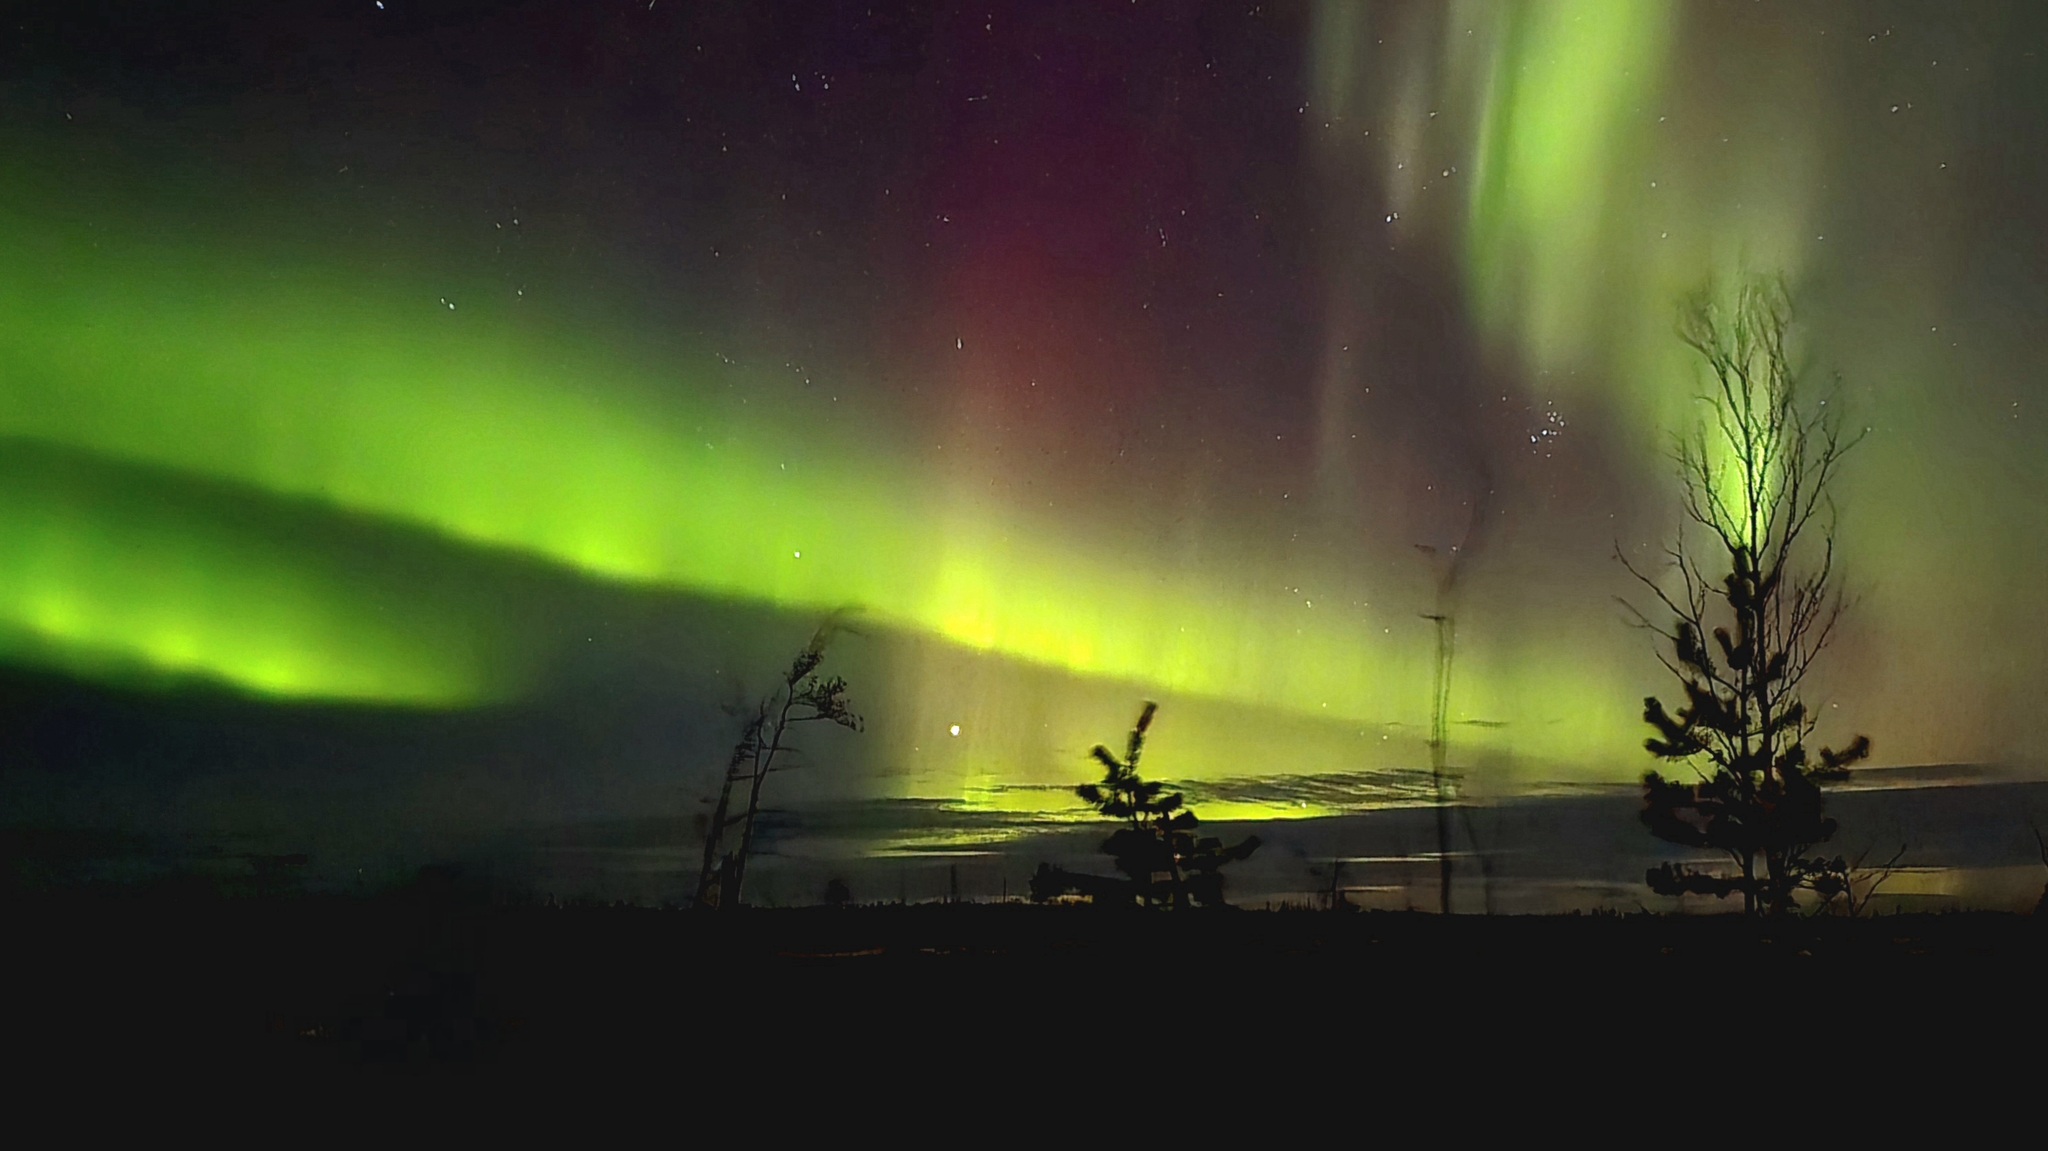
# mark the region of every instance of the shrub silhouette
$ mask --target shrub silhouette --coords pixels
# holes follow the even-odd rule
[[[1094,877],[1076,876],[1043,865],[1032,879],[1032,897],[1041,902],[1063,893],[1076,892],[1111,901],[1121,898],[1149,905],[1225,907],[1223,866],[1250,856],[1261,843],[1256,836],[1226,847],[1219,838],[1195,836],[1198,819],[1185,805],[1183,793],[1167,791],[1161,782],[1144,780],[1137,772],[1145,738],[1159,705],[1148,700],[1130,734],[1121,760],[1100,744],[1089,754],[1105,768],[1102,782],[1079,785],[1075,793],[1103,815],[1125,823],[1101,845],[1125,878],[1122,882]]]

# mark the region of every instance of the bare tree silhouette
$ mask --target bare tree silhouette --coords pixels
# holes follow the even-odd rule
[[[1342,885],[1344,870],[1350,861],[1340,855],[1330,859],[1326,870],[1323,866],[1312,866],[1308,869],[1310,875],[1320,878],[1327,876],[1328,883],[1325,889],[1316,893],[1317,902],[1323,910],[1338,912],[1356,911],[1361,909],[1351,900],[1349,891]]]
[[[1444,603],[1455,580],[1456,561],[1454,557],[1447,567],[1448,573],[1439,583],[1437,610],[1421,616],[1435,625],[1436,647],[1433,666],[1431,723],[1429,745],[1439,881],[1439,911],[1447,916],[1453,912],[1453,866],[1449,817],[1450,789],[1446,768],[1448,749],[1446,725],[1455,647],[1455,619]],[[1418,544],[1418,550],[1434,555],[1436,549]]]
[[[1829,490],[1844,457],[1862,437],[1843,433],[1839,404],[1806,393],[1789,344],[1794,312],[1782,278],[1754,276],[1743,279],[1725,304],[1710,284],[1681,308],[1678,334],[1705,362],[1704,419],[1673,441],[1684,523],[1667,550],[1676,590],[1616,554],[1663,609],[1668,626],[1630,605],[1637,623],[1663,637],[1659,659],[1679,682],[1686,701],[1673,715],[1655,696],[1645,699],[1644,718],[1658,733],[1644,744],[1652,755],[1693,768],[1692,783],[1646,773],[1643,821],[1662,840],[1726,854],[1735,874],[1667,863],[1648,872],[1647,883],[1660,894],[1742,895],[1747,914],[1787,913],[1801,888],[1837,894],[1849,883],[1847,862],[1810,854],[1837,829],[1825,812],[1822,785],[1843,780],[1870,749],[1864,735],[1811,763],[1805,746],[1817,722],[1800,698],[1800,687],[1834,632],[1844,604],[1834,583],[1835,513]]]
[[[1834,906],[1837,899],[1841,900],[1844,913],[1852,918],[1864,915],[1881,888],[1898,870],[1907,848],[1903,843],[1881,864],[1866,867],[1865,862],[1871,851],[1867,848],[1848,864],[1839,886],[1824,881],[1815,888],[1821,897],[1820,912]]]
[[[842,625],[837,615],[823,623],[783,675],[777,689],[759,701],[729,759],[714,812],[708,823],[694,907],[704,910],[739,906],[748,862],[752,853],[764,784],[782,753],[796,751],[784,742],[794,724],[824,721],[859,732],[862,719],[847,708],[845,680],[840,676],[821,677],[815,674],[824,657],[825,648]],[[737,826],[740,842],[732,851],[725,850],[726,834]],[[744,809],[735,815],[732,809],[735,790],[743,793]]]
[[[1447,727],[1456,650],[1456,604],[1462,575],[1486,529],[1485,513],[1492,488],[1484,485],[1481,496],[1474,501],[1462,543],[1452,546],[1449,556],[1442,556],[1434,546],[1417,544],[1415,549],[1438,565],[1435,609],[1420,616],[1434,624],[1436,644],[1432,681],[1431,731],[1429,741],[1437,849],[1440,913],[1453,913],[1454,862],[1450,821],[1453,805],[1481,870],[1484,907],[1492,913],[1492,860],[1479,845],[1468,804],[1456,801],[1456,780],[1447,769],[1449,746]]]

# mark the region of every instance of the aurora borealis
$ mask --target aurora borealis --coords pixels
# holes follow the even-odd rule
[[[422,742],[415,774],[466,779],[443,813],[692,813],[732,741],[718,707],[765,683],[828,611],[856,621],[832,655],[870,729],[830,746],[789,795],[928,801],[999,817],[1062,812],[1089,745],[1118,735],[1140,698],[1163,702],[1154,760],[1212,788],[1205,817],[1312,817],[1372,805],[1286,783],[1423,765],[1438,609],[1457,614],[1451,757],[1475,797],[1632,781],[1643,770],[1639,705],[1663,674],[1613,599],[1677,523],[1666,445],[1692,415],[1693,368],[1671,330],[1679,294],[1748,267],[1783,270],[1801,307],[1806,351],[1869,435],[1840,483],[1841,568],[1858,601],[1817,684],[1826,724],[1870,733],[1880,768],[1969,762],[2042,778],[2048,427],[2043,426],[2048,18],[2031,5],[1562,0],[1287,4],[500,3],[368,1],[297,8],[30,4],[10,11],[0,70],[0,661],[38,681],[177,706],[184,696],[485,733]],[[40,777],[22,793],[63,812],[67,787]],[[318,770],[347,775],[347,741]]]

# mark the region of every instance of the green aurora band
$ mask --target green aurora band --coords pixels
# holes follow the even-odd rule
[[[138,481],[116,469],[63,460],[18,441],[0,444],[7,457],[0,469],[0,652],[91,676],[125,680],[140,668],[171,677],[193,676],[268,695],[448,708],[512,696],[522,685],[493,650],[499,646],[477,604],[451,589],[394,578],[387,565],[335,556],[286,519],[283,530],[253,530],[245,517],[219,516],[219,504],[167,497],[160,476]]]
[[[965,482],[933,484],[792,403],[714,404],[676,398],[719,393],[718,357],[696,353],[704,377],[674,388],[678,371],[617,351],[623,337],[539,332],[456,293],[322,271],[302,255],[251,256],[224,245],[190,249],[65,224],[66,213],[14,195],[6,203],[7,242],[36,256],[0,269],[0,369],[8,399],[0,432],[427,529],[464,544],[532,555],[603,580],[660,586],[820,613],[855,603],[872,619],[975,651],[1129,685],[1117,700],[1141,690],[1262,707],[1323,721],[1374,741],[1386,720],[1410,713],[1426,649],[1368,614],[1313,609],[1314,580],[1291,576],[1311,593],[1276,607],[1258,573],[1185,567],[1166,555],[1132,557],[1116,537],[989,506]],[[521,625],[421,607],[418,616],[468,621],[483,631],[475,643],[390,643],[349,584],[279,558],[274,542],[158,529],[148,550],[126,545],[134,523],[77,509],[10,538],[4,561],[13,572],[0,621],[50,642],[126,654],[145,669],[194,672],[260,693],[428,704],[486,701],[517,689],[501,656],[457,657]],[[1515,672],[1516,652],[1477,653],[1465,703],[1480,715],[1591,707],[1626,687],[1591,673],[1561,696],[1554,675]],[[1520,737],[1519,753],[1574,757],[1585,734]],[[941,714],[986,710],[930,684],[919,705]],[[1324,572],[1330,603],[1346,600],[1341,572]],[[986,760],[965,772],[989,779],[1003,774]],[[1232,771],[1221,756],[1190,774]],[[153,580],[166,566],[187,573],[179,582]],[[59,612],[50,587],[71,588]]]
[[[1001,806],[1030,805],[1004,785],[1059,782],[1088,743],[1116,735],[1141,691],[1196,705],[1166,712],[1158,748],[1186,778],[1416,763],[1430,668],[1427,576],[1362,590],[1353,549],[1262,559],[1258,529],[1226,523],[1250,542],[1201,563],[1096,523],[1063,522],[992,498],[972,477],[887,450],[903,437],[696,347],[622,331],[550,329],[530,322],[503,286],[394,272],[308,241],[164,239],[168,228],[115,233],[77,207],[84,189],[0,177],[0,249],[27,255],[0,263],[0,435],[292,502],[308,520],[357,517],[432,532],[454,546],[537,558],[590,579],[823,613],[847,605],[920,639],[920,658],[888,669],[871,707],[899,713],[899,731],[988,733],[977,742],[905,735],[883,754],[921,753],[933,762],[886,789]],[[1681,82],[1682,7],[1672,2],[1500,5],[1464,0],[1430,19],[1379,21],[1380,9],[1338,2],[1319,7],[1314,53],[1318,94],[1356,151],[1379,170],[1400,237],[1450,254],[1491,357],[1558,400],[1601,405],[1641,435],[1645,459],[1689,411],[1693,372],[1670,336],[1669,301],[1709,272],[1746,263],[1803,271],[1823,123],[1718,152],[1688,145],[1716,129],[1701,101],[1661,102]],[[172,515],[93,483],[16,478],[8,471],[0,514],[0,654],[113,678],[194,674],[263,695],[451,708],[517,697],[535,682],[545,647],[518,617],[464,603],[459,592],[376,578],[368,565],[245,523]],[[1654,681],[1638,636],[1586,612],[1523,615],[1479,601],[1462,614],[1454,709],[1467,762],[1539,764],[1546,778],[1622,779],[1636,772],[1634,700]],[[1219,717],[1250,708],[1319,734],[1310,753],[1273,765],[1258,734],[1231,735]],[[1004,662],[1094,684],[1050,711],[1006,705]],[[1536,533],[1500,545],[1507,576],[1534,571],[1545,541]],[[1385,204],[1357,204],[1358,227],[1377,226]],[[1749,112],[1786,96],[1783,86],[1747,97]],[[1405,552],[1408,540],[1359,543]]]

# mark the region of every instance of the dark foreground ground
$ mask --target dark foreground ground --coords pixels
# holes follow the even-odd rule
[[[1423,1046],[1541,1048],[1544,1036],[1605,1037],[1614,1044],[1732,1042],[1746,1031],[1796,1036],[1803,1052],[1851,1057],[1907,1039],[1976,1044],[1987,1030],[2015,1038],[2048,1034],[2048,921],[1975,913],[1755,924],[1728,917],[1441,917],[1404,913],[1241,912],[1152,914],[1011,904],[695,913],[634,908],[515,907],[420,889],[376,898],[41,897],[8,901],[8,1034],[43,1067],[123,1067],[145,1074],[576,1074],[620,1065],[698,1067],[800,1056],[846,1066],[890,1050],[963,1061],[1103,1058],[1107,1036],[1142,1033],[1230,1062],[1325,1059],[1334,1037],[1357,1054],[1396,1061]]]

